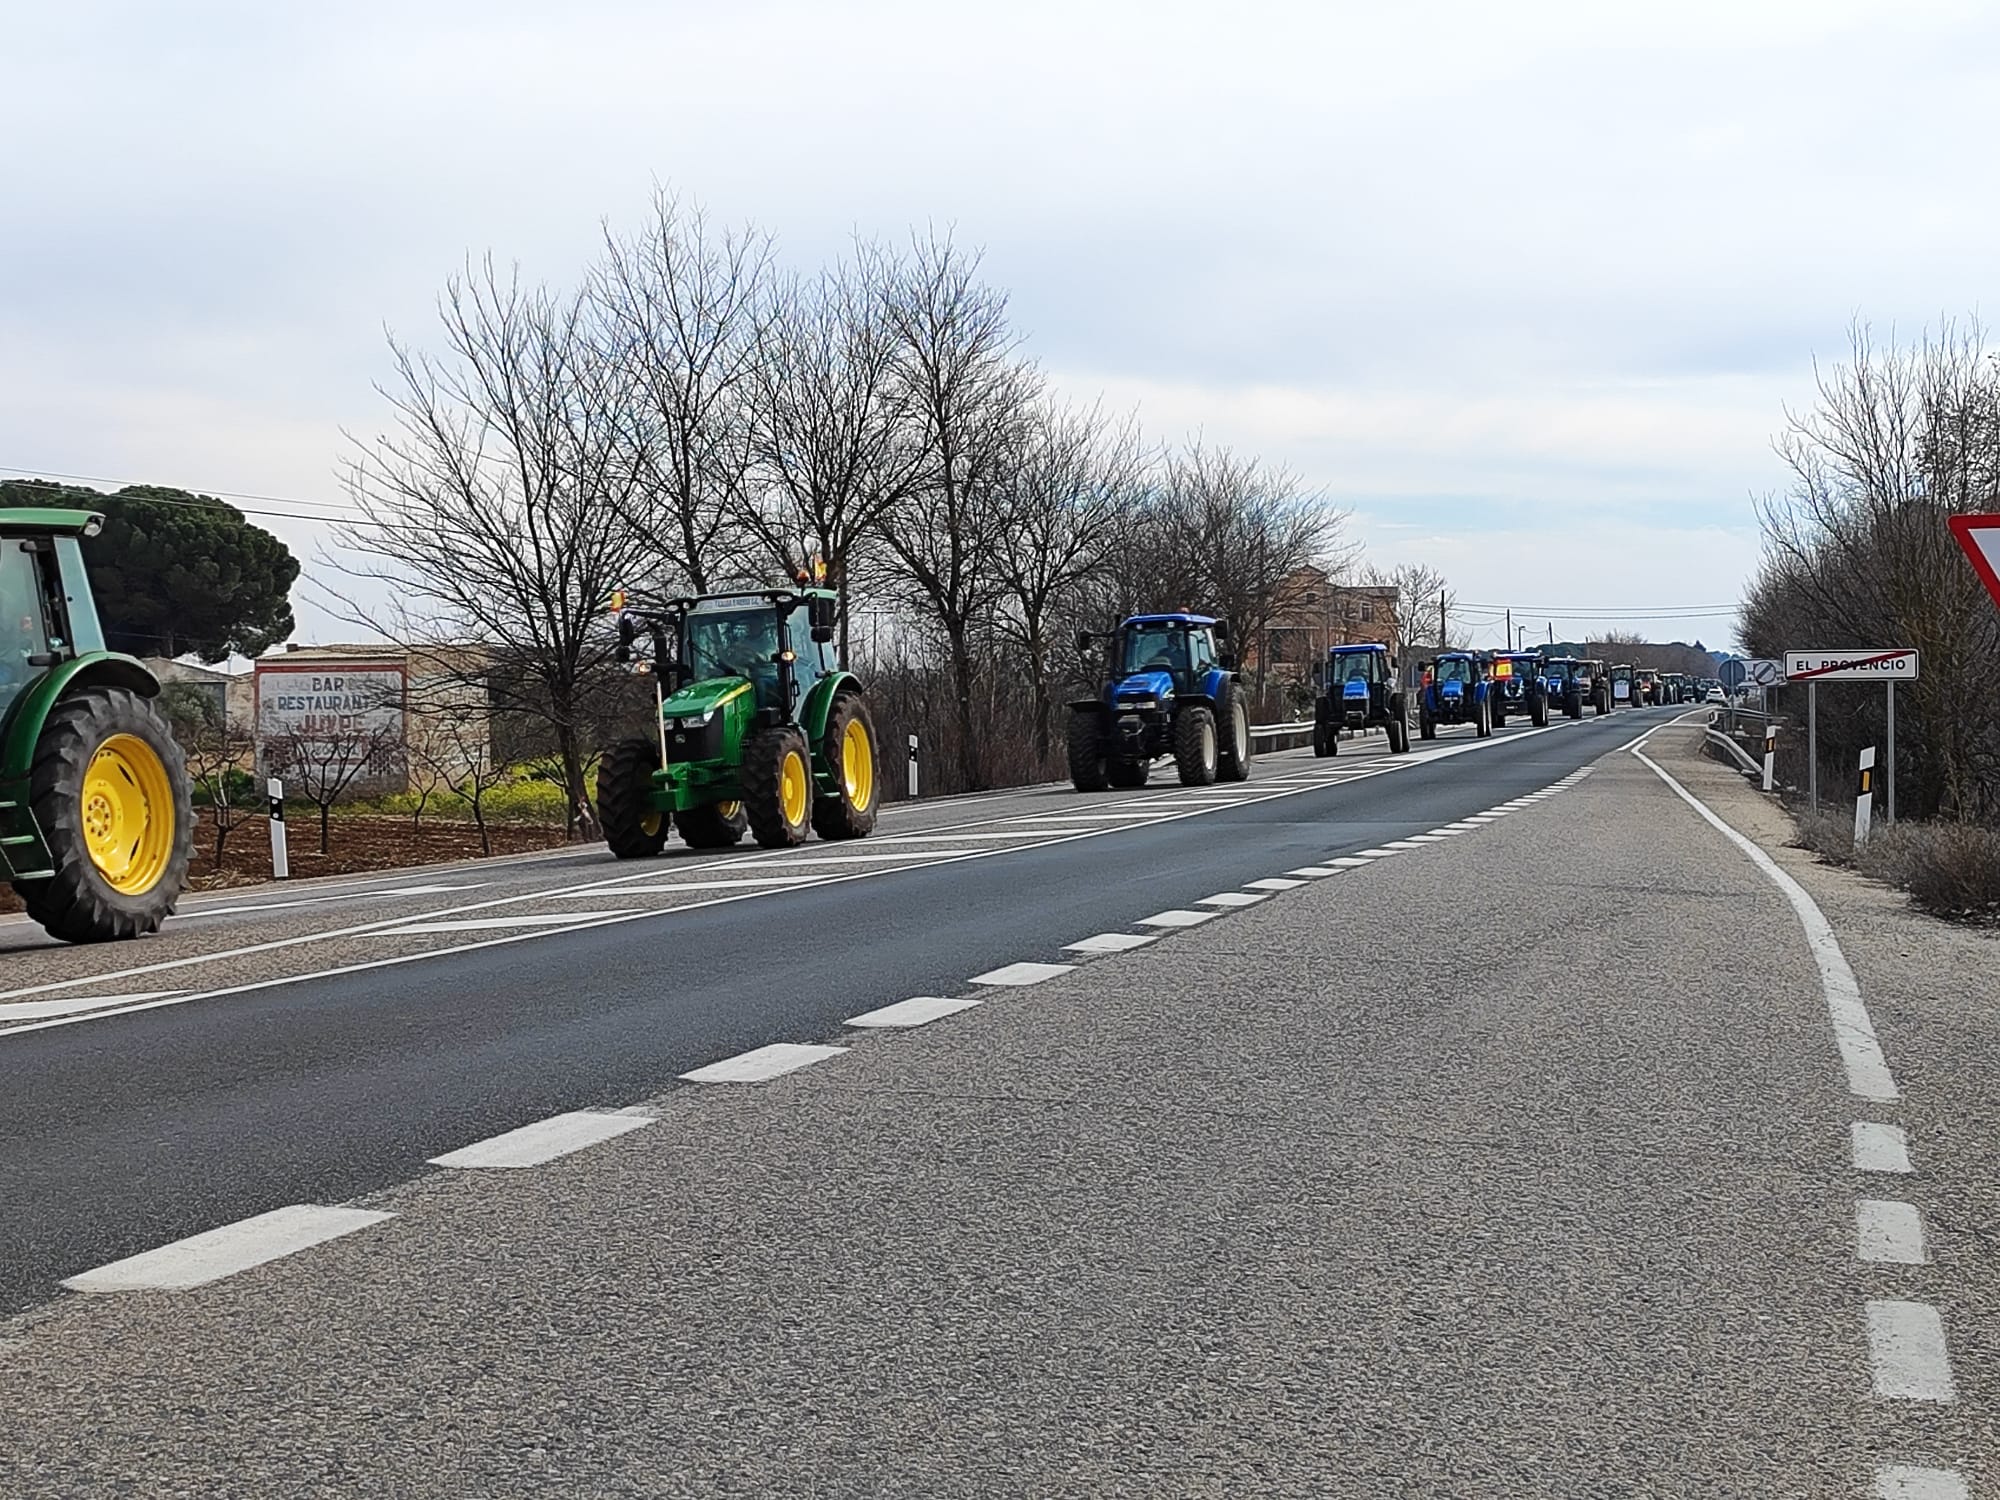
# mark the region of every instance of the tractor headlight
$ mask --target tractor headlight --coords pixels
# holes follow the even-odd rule
[[[1154,697],[1134,697],[1120,700],[1119,705],[1120,709],[1135,710],[1149,710],[1156,709],[1159,705],[1158,699]]]
[[[714,705],[697,714],[681,716],[674,721],[674,728],[689,729],[704,727],[714,719],[717,710]]]

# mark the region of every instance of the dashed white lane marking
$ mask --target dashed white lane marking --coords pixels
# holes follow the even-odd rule
[[[1878,1471],[1874,1493],[1875,1500],[1969,1500],[1970,1494],[1966,1481],[1958,1471],[1905,1465],[1887,1465]]]
[[[1395,850],[1404,851],[1420,848],[1421,844],[1414,840],[1404,839],[1388,842],[1384,847]]]
[[[571,912],[552,914],[497,916],[414,923],[372,930],[358,935],[372,938],[527,928],[552,925],[569,924],[623,914],[615,911]]]
[[[1933,1306],[1909,1301],[1872,1300],[1867,1303],[1867,1328],[1874,1395],[1886,1399],[1905,1399],[1949,1403],[1956,1399],[1941,1317]]]
[[[1690,807],[1740,849],[1786,897],[1795,912],[1820,975],[1825,1001],[1852,1095],[1875,1102],[1891,1102],[1900,1097],[1852,971],[1825,916],[1804,888],[1753,842],[1725,822],[1655,762],[1635,749],[1632,753]]]
[[[1148,803],[1120,811],[1112,811],[1089,813],[1027,815],[1003,820],[1011,825],[1093,825],[1106,822],[1124,822],[1147,819],[1146,808],[1156,804]]]
[[[679,1075],[685,1081],[716,1084],[762,1082],[799,1070],[849,1050],[840,1046],[777,1043],[767,1045]]]
[[[1138,925],[1172,928],[1183,928],[1201,924],[1217,917],[1221,913],[1214,911],[1198,911],[1186,909],[1171,909],[1138,919]]]
[[[974,977],[970,982],[976,984],[1007,986],[1024,986],[1040,983],[1072,971],[1076,966],[1025,961],[1010,964]]]
[[[875,838],[870,841],[876,844],[958,843],[970,841],[993,842],[1017,841],[1038,836],[1035,830],[1023,828],[1009,831],[989,832],[960,830],[934,834],[898,834]],[[926,856],[934,852],[926,850]]]
[[[1194,904],[1230,908],[1247,907],[1269,899],[1268,894],[1231,891],[1219,893],[1201,898]]]
[[[1897,1200],[1862,1199],[1856,1202],[1857,1252],[1860,1259],[1869,1262],[1904,1264],[1923,1264],[1928,1262],[1921,1216],[1915,1205]]]
[[[98,1007],[146,1001],[183,993],[178,990],[164,990],[115,995],[85,996],[52,1000],[16,1002],[0,1004],[0,1021],[25,1020],[78,1013]]]
[[[1433,833],[1411,835],[1406,842],[1412,844],[1420,844],[1442,842],[1446,836]]]
[[[806,874],[703,880],[694,880],[576,891],[554,891],[546,893],[551,899],[599,899],[637,894],[656,895],[685,891],[766,887],[811,883],[821,877]],[[570,913],[569,920],[577,920],[577,914]]]
[[[1851,1126],[1851,1157],[1854,1170],[1904,1174],[1913,1173],[1906,1136],[1902,1127],[1871,1122],[1854,1122]]]
[[[1371,860],[1376,860],[1395,856],[1402,851],[1389,847],[1372,848],[1357,851],[1359,857]]]
[[[202,1285],[354,1232],[394,1217],[382,1211],[294,1204],[229,1224],[126,1258],[64,1280],[61,1285],[75,1291],[96,1293],[135,1290],[178,1290]]]
[[[848,1019],[845,1023],[848,1027],[867,1028],[904,1028],[920,1026],[979,1005],[980,1001],[970,998],[922,997],[910,998]]]
[[[585,1111],[561,1113],[429,1159],[433,1166],[467,1169],[516,1169],[536,1166],[655,1123],[650,1115]]]
[[[1338,868],[1321,865],[1310,865],[1293,869],[1287,872],[1289,875],[1303,877],[1309,879],[1317,879],[1341,873]]]
[[[1443,832],[1461,833],[1474,830],[1478,825],[1472,822],[1462,820],[1444,826],[1436,831]]]
[[[1431,831],[1429,836],[1440,840],[1444,838],[1460,836],[1466,832],[1473,831],[1469,828],[1447,827],[1442,827]]]
[[[1488,810],[1484,816],[1490,819],[1510,815],[1515,809],[1504,806],[1497,806]]]
[[[1341,870],[1362,868],[1372,864],[1372,860],[1351,856],[1344,856],[1326,860],[1322,862],[1325,866]]]
[[[1498,820],[1493,814],[1479,814],[1467,818],[1464,822],[1468,825],[1468,829],[1487,824]]]
[[[1280,891],[1296,889],[1307,883],[1303,880],[1295,878],[1270,877],[1249,881],[1245,883],[1247,889],[1265,891]]]
[[[1143,934],[1106,932],[1063,945],[1065,951],[1089,953],[1109,953],[1127,951],[1156,941],[1158,934]]]

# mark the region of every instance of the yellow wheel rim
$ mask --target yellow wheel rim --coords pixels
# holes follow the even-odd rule
[[[81,798],[85,846],[91,862],[105,882],[122,895],[139,896],[153,889],[165,875],[175,847],[175,798],[165,764],[151,745],[134,735],[113,735],[101,744],[86,770]]]
[[[722,820],[734,822],[741,812],[741,803],[736,801],[726,801],[715,804],[717,814]]]
[[[661,832],[663,825],[663,816],[659,811],[653,810],[642,814],[639,823],[640,830],[647,838],[656,836]]]
[[[796,826],[806,820],[809,790],[809,777],[804,756],[794,749],[787,751],[782,762],[779,787],[782,810],[787,823]]]
[[[867,727],[857,718],[849,721],[842,734],[842,774],[845,793],[852,807],[858,811],[865,811],[872,803],[874,783],[874,760]]]

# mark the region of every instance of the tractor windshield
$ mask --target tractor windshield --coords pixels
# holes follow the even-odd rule
[[[1358,682],[1369,682],[1371,675],[1370,668],[1374,653],[1357,652],[1338,654],[1332,659],[1331,679],[1337,683]]]
[[[1456,682],[1461,683],[1470,683],[1473,679],[1473,664],[1469,659],[1461,657],[1455,658],[1441,658],[1436,661],[1434,679],[1438,683]]]
[[[754,609],[691,613],[686,619],[687,645],[685,663],[694,681],[731,676],[746,678],[755,684],[760,705],[775,701],[777,678],[776,656],[780,649],[778,620],[775,610],[767,606]]]
[[[1152,671],[1184,672],[1190,667],[1189,646],[1191,636],[1202,634],[1205,644],[1205,632],[1192,632],[1185,626],[1163,623],[1134,624],[1125,630],[1123,658],[1120,667],[1121,675]]]
[[[1546,669],[1546,675],[1549,679],[1560,682],[1567,682],[1574,673],[1574,663],[1558,661],[1548,663]]]

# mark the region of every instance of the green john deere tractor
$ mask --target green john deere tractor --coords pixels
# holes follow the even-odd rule
[[[801,587],[713,594],[627,608],[620,614],[620,659],[632,661],[648,643],[660,695],[657,734],[623,740],[606,750],[599,765],[598,804],[609,847],[620,859],[657,855],[666,843],[670,822],[690,847],[706,849],[734,846],[747,831],[764,847],[795,847],[813,830],[823,839],[856,839],[873,831],[880,796],[876,736],[861,685],[840,665],[834,645],[837,596],[829,589]]]
[[[192,819],[184,758],[153,701],[160,683],[139,660],[107,651],[81,553],[81,539],[97,534],[103,517],[83,510],[0,509],[0,879],[9,882],[33,918],[56,938],[78,943],[132,938],[154,932],[172,911],[185,881],[191,851]]]

